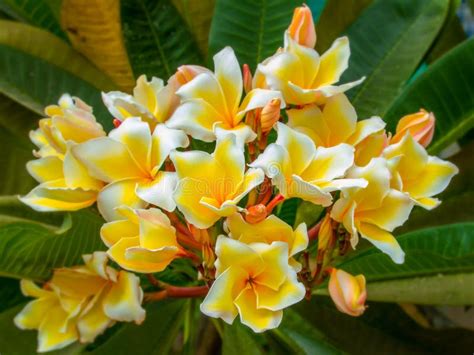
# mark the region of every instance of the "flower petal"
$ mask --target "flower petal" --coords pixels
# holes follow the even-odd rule
[[[270,244],[262,243],[253,243],[251,246],[261,257],[265,266],[262,270],[254,272],[251,276],[256,283],[270,288],[277,291],[286,279],[288,271],[290,268],[288,262],[288,243],[277,241]]]
[[[313,83],[313,87],[317,87],[321,86],[330,85],[338,82],[343,72],[348,68],[350,53],[349,39],[346,36],[336,39],[328,50],[321,56],[318,74]]]
[[[110,318],[114,320],[128,322],[133,321],[138,324],[142,323],[145,318],[145,311],[141,306],[143,299],[143,292],[140,286],[140,281],[138,277],[130,272],[120,271],[118,277],[118,281],[113,285],[108,293],[104,296],[103,305],[105,314]]]
[[[279,99],[281,103],[280,104],[280,108],[284,109],[285,103],[283,97],[280,91],[261,89],[256,88],[250,91],[245,97],[242,103],[239,108],[239,111],[235,117],[233,124],[237,125],[243,118],[246,112],[253,110],[257,108],[262,108],[273,99]]]
[[[100,190],[103,186],[102,182],[90,176],[88,171],[86,167],[78,161],[72,153],[71,149],[72,145],[68,142],[68,149],[64,157],[64,162],[63,166],[64,174],[64,179],[67,186],[72,189],[77,188],[81,188],[85,190]]]
[[[163,271],[175,258],[179,250],[177,246],[168,246],[153,250],[140,247],[130,247],[125,250],[125,258],[128,263],[127,269],[131,271],[145,273],[153,273]]]
[[[238,313],[236,306],[234,304],[234,300],[245,286],[248,275],[243,269],[234,266],[227,269],[219,275],[213,283],[208,293],[200,306],[201,312],[208,316],[216,318],[222,318],[227,324],[232,324]]]
[[[53,156],[46,157],[30,161],[26,165],[27,170],[30,175],[37,181],[41,183],[53,180],[64,179],[63,170],[63,162],[57,156]]]
[[[144,201],[164,209],[167,211],[171,212],[176,208],[176,204],[173,198],[173,193],[178,183],[177,174],[174,172],[159,171],[154,180],[151,181],[143,180],[137,183],[136,188],[136,195]]]
[[[309,182],[304,180],[300,177],[296,175],[293,175],[286,194],[280,191],[284,196],[289,197],[298,197],[306,201],[312,202],[314,204],[320,205],[325,207],[330,205],[332,202],[332,197],[330,193],[322,190],[317,184],[313,184]]]
[[[137,237],[139,234],[139,230],[138,225],[127,220],[118,220],[106,223],[101,227],[100,233],[102,241],[106,244],[107,247],[110,247],[117,243],[120,239],[125,238]]]
[[[369,136],[373,134],[381,131],[385,128],[386,124],[380,117],[375,116],[370,118],[357,122],[354,133],[347,139],[347,143],[355,146]]]
[[[291,176],[291,172],[290,157],[287,151],[281,146],[273,143],[268,145],[264,152],[259,155],[256,160],[248,165],[253,168],[258,168],[262,169],[265,173],[265,175],[272,179],[278,175]]]
[[[240,102],[243,89],[243,81],[239,63],[232,48],[227,46],[219,52],[213,57],[215,69],[215,76],[221,87],[226,101],[226,105],[229,113],[235,113]]]
[[[288,126],[296,130],[309,136],[313,141],[317,147],[322,146],[329,146],[330,138],[330,129],[323,116],[323,113],[317,105],[307,105],[298,109],[292,109],[286,110],[288,117]]]
[[[48,312],[40,326],[38,332],[38,345],[37,352],[43,352],[50,351],[62,348],[78,340],[78,332],[73,322],[68,323],[65,328],[64,326],[69,315],[59,307],[49,308]]]
[[[253,289],[251,287],[247,287],[239,294],[235,301],[235,305],[238,309],[240,316],[241,323],[247,325],[256,333],[260,333],[266,330],[277,328],[281,322],[284,313],[281,310],[277,311],[273,311],[262,308],[257,308],[256,296]]]
[[[44,297],[28,302],[24,308],[15,316],[14,321],[15,325],[19,328],[24,330],[29,329],[38,329],[40,325],[49,312],[53,307],[58,307],[59,303],[57,298],[50,292],[51,296]]]
[[[97,336],[101,334],[109,327],[114,323],[105,313],[103,309],[102,302],[102,297],[99,297],[91,308],[77,320],[77,328],[79,332],[80,336],[80,341],[83,343],[89,343],[94,341]]]
[[[248,272],[252,271],[253,275],[262,271],[264,266],[263,261],[259,254],[251,247],[239,241],[220,235],[217,239],[215,251],[218,258],[215,263],[216,271],[216,276],[218,276],[230,267],[240,267]]]
[[[329,129],[330,135],[329,142],[329,146],[334,146],[347,141],[350,136],[356,131],[357,116],[356,111],[346,96],[342,93],[329,97],[327,100],[323,110],[323,117]]]
[[[138,166],[127,147],[123,144],[109,137],[105,137],[95,139],[76,145],[72,148],[72,152],[77,159],[86,167],[91,175],[97,179],[107,182],[111,182],[128,178],[136,178],[146,176],[145,172]]]
[[[398,264],[402,264],[404,262],[405,254],[398,243],[394,236],[388,232],[372,224],[368,223],[360,223],[358,229],[362,237],[368,240],[376,247],[386,254],[390,256],[393,261]]]
[[[156,208],[151,208],[144,210],[137,210],[136,213],[139,218],[139,226],[140,246],[147,249],[152,250],[170,246],[178,247],[175,228],[171,224],[169,218],[160,210]]]
[[[151,164],[151,169],[161,167],[162,165],[168,157],[171,151],[178,148],[186,148],[189,144],[189,140],[185,133],[182,131],[169,128],[162,124],[156,126],[152,136]]]
[[[97,200],[97,206],[99,211],[106,221],[110,221],[114,220],[123,219],[123,217],[116,208],[124,205],[133,208],[143,208],[148,204],[137,196],[135,192],[137,184],[143,180],[129,179],[123,180],[117,181],[108,185],[100,191]]]

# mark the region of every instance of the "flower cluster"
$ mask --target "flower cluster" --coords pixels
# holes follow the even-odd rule
[[[458,170],[453,164],[429,155],[425,149],[433,137],[435,121],[433,113],[422,111],[402,118],[393,136],[385,130],[385,123],[379,116],[358,120],[357,113],[344,93],[365,79],[339,85],[340,76],[347,69],[350,53],[348,37],[338,38],[322,56],[314,50],[316,35],[310,9],[304,6],[296,9],[291,23],[284,35],[284,47],[258,65],[253,76],[246,64],[241,69],[232,49],[228,46],[214,56],[214,71],[195,65],[182,65],[166,84],[160,79],[140,76],[132,95],[119,92],[103,93],[103,100],[114,118],[115,129],[106,134],[94,117],[90,108],[79,99],[64,95],[57,106],[48,107],[38,129],[30,135],[39,150],[34,153],[38,159],[28,163],[28,171],[41,183],[21,200],[38,211],[72,211],[95,204],[106,222],[100,232],[109,257],[125,270],[146,275],[159,290],[145,296],[148,301],[174,296],[206,296],[201,305],[204,314],[232,323],[236,317],[256,332],[278,327],[284,309],[311,295],[311,290],[329,277],[329,292],[339,310],[354,316],[363,314],[366,295],[364,275],[353,276],[333,267],[334,259],[356,248],[361,236],[398,263],[404,263],[404,253],[391,232],[406,221],[415,205],[431,210],[441,202],[434,197],[444,189]],[[141,321],[144,315],[137,278],[128,272],[117,272],[105,267],[105,256],[85,257],[86,267],[56,270],[52,280],[39,289],[29,282],[23,282],[25,293],[39,299],[29,304],[16,320],[18,327],[40,329],[40,350],[57,348],[77,339],[89,341],[115,321]],[[273,213],[276,206],[287,199],[296,199],[324,207],[325,216],[313,227],[302,223],[294,228]],[[178,287],[164,284],[151,274],[165,270],[176,258],[187,258],[193,263],[200,286]],[[309,246],[316,243],[316,255],[309,253]],[[211,147],[211,151],[199,150],[195,147]]]

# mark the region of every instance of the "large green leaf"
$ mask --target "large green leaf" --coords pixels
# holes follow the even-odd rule
[[[100,239],[99,230],[103,222],[97,213],[90,210],[83,210],[75,213],[66,214],[62,228],[55,232],[36,223],[21,222],[8,224],[0,228],[0,275],[16,278],[45,279],[49,277],[53,268],[72,265],[82,263],[81,255],[104,249],[104,245]]]
[[[362,117],[376,115],[383,116],[417,67],[434,40],[442,26],[448,10],[449,1],[443,0],[378,0],[364,12],[354,24],[350,27],[347,33],[350,39],[351,53],[349,68],[344,74],[341,80],[343,82],[351,81],[366,75],[366,80],[360,85],[350,91],[349,96],[358,113]]]
[[[237,319],[232,326],[225,324],[224,327],[224,332],[222,342],[222,355],[259,355],[263,353],[258,342],[257,342],[255,338],[255,334],[252,334],[250,329],[240,323]]]
[[[218,52],[226,46],[231,46],[235,51],[240,63],[249,65],[252,70],[256,68],[257,64],[273,54],[277,49],[283,45],[283,35],[285,30],[289,26],[294,8],[301,5],[301,1],[293,0],[243,0],[237,2],[233,0],[217,0],[215,11],[211,26],[209,45],[210,56]]]
[[[140,325],[130,324],[121,324],[119,329],[108,339],[105,340],[91,351],[86,353],[105,355],[109,354],[113,355],[124,354],[169,354],[172,346],[176,339],[179,330],[181,326],[184,314],[184,300],[174,300],[170,301],[166,300],[150,304],[146,307],[146,320]]]
[[[125,41],[133,71],[136,77],[142,74],[161,77],[166,80],[173,74],[178,66],[185,64],[199,64],[201,60],[197,46],[184,21],[169,0],[123,0],[121,9],[122,25]]]
[[[411,232],[397,237],[398,242],[406,254],[405,261],[402,265],[394,264],[388,256],[374,248],[368,249],[341,263],[339,267],[353,274],[364,274],[369,282],[418,277],[448,273],[468,273],[474,271],[474,223],[470,222],[431,228]]]
[[[26,297],[22,295],[19,285],[18,280],[7,278],[0,277],[0,312],[2,312],[9,308],[26,301]]]
[[[436,62],[403,92],[390,109],[385,118],[389,128],[393,130],[399,118],[406,114],[417,111],[421,107],[433,112],[437,119],[434,139],[428,150],[432,153],[437,153],[467,132],[470,128],[474,127],[474,83],[472,79],[474,75],[474,39],[470,39],[449,52]]]
[[[317,36],[317,40],[316,47],[317,51],[321,53],[327,50],[335,39],[343,33],[374,0],[332,0],[327,2],[316,26]]]
[[[323,333],[306,321],[303,317],[293,310],[286,310],[284,316],[283,320],[279,327],[271,331],[271,336],[277,337],[277,340],[281,342],[283,346],[287,347],[291,354],[305,354],[309,355],[313,354],[317,355],[324,354],[341,354],[345,353],[336,348]]]
[[[45,29],[62,38],[66,38],[65,34],[61,30],[57,16],[58,10],[59,12],[57,1],[49,0],[0,0],[0,8],[14,18],[21,21],[30,23],[34,25]]]

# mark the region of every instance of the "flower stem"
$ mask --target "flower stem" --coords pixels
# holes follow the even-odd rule
[[[169,285],[163,290],[154,292],[146,293],[145,296],[145,300],[150,302],[154,301],[158,301],[162,300],[166,298],[193,298],[202,297],[206,295],[209,290],[208,286],[199,286],[185,287],[169,286]]]

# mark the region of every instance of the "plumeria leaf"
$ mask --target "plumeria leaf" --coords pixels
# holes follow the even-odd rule
[[[254,355],[264,354],[257,340],[258,335],[251,333],[251,331],[240,323],[239,321],[235,321],[232,326],[225,324],[224,327],[224,332],[222,342],[222,355],[239,355],[243,354]]]
[[[60,3],[58,0],[4,0],[0,2],[0,9],[5,12],[13,18],[20,21],[29,23],[47,30],[56,35],[66,40],[66,36],[60,27],[58,18]]]
[[[179,66],[185,64],[200,64],[202,60],[194,38],[190,33],[184,21],[169,0],[122,0],[121,14],[123,33],[133,71],[136,77],[142,74],[159,77],[165,80],[172,75]]]
[[[341,82],[349,82],[366,75],[366,79],[362,84],[351,90],[348,94],[360,117],[367,117],[375,115],[383,116],[396,98],[407,81],[415,70],[435,39],[443,24],[449,7],[449,1],[443,0],[435,0],[428,2],[421,0],[389,0],[376,2],[365,11],[352,25],[346,33],[350,39],[351,55],[348,69],[342,77]]]
[[[107,0],[63,0],[61,10],[61,25],[68,35],[73,47],[89,59],[100,69],[112,79],[119,87],[126,91],[130,91],[133,87],[135,83],[125,47],[122,34],[122,30],[120,20],[120,2]]]
[[[394,103],[385,117],[389,129],[394,129],[399,118],[408,113],[415,112],[421,107],[434,112],[437,119],[435,133],[433,141],[429,147],[430,152],[436,154],[453,142],[461,137],[474,126],[474,83],[471,79],[474,75],[474,67],[472,63],[474,59],[474,39],[470,39],[461,44],[437,61],[425,72],[412,83]]]
[[[257,64],[273,54],[279,47],[283,46],[283,33],[290,24],[293,11],[295,7],[301,5],[301,1],[291,0],[242,1],[237,3],[232,0],[217,0],[210,33],[209,45],[210,57],[226,46],[231,46],[235,51],[240,63],[247,63],[253,71]]]
[[[103,222],[99,215],[91,210],[84,210],[76,213],[66,214],[61,228],[55,232],[37,223],[23,222],[11,223],[0,227],[0,276],[6,276],[16,278],[25,278],[41,280],[48,278],[53,268],[78,264],[82,262],[81,255],[105,249],[99,235],[99,230]]]

